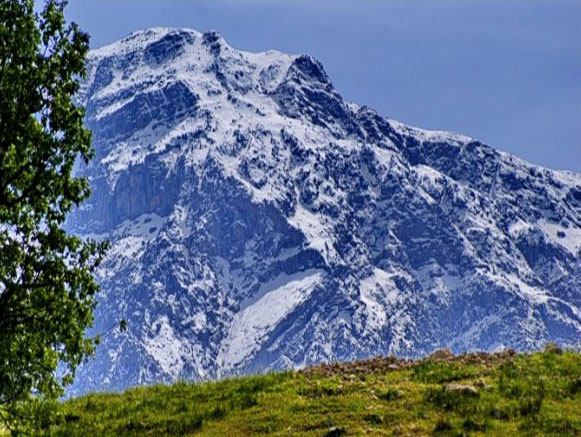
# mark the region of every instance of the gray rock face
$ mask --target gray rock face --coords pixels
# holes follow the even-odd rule
[[[80,369],[71,394],[92,390],[114,390],[145,383],[215,378],[225,375],[301,366],[321,361],[354,359],[383,353],[413,358],[444,346],[456,352],[509,346],[524,350],[539,348],[549,340],[578,349],[581,345],[581,175],[536,167],[462,135],[411,128],[381,116],[372,109],[344,102],[319,63],[309,56],[291,56],[272,51],[255,54],[232,49],[215,31],[204,34],[182,29],[153,29],[139,32],[90,54],[89,76],[78,99],[88,107],[87,125],[93,129],[96,160],[78,171],[91,179],[94,195],[70,220],[68,227],[82,235],[112,240],[112,248],[98,275],[102,286],[94,331],[103,337],[96,356]],[[128,331],[121,333],[116,327],[122,317],[128,321]]]

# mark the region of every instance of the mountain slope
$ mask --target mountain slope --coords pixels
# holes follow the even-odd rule
[[[398,435],[419,436],[446,435],[483,435],[503,437],[509,435],[542,436],[578,436],[581,432],[581,418],[578,413],[581,396],[581,355],[567,351],[561,355],[549,352],[513,356],[508,350],[498,354],[488,355],[481,353],[412,362],[389,357],[319,366],[296,372],[286,372],[194,384],[178,383],[170,386],[140,387],[121,394],[92,394],[63,403],[62,419],[42,435],[74,437],[90,435],[109,436],[175,435],[234,436],[312,436]]]
[[[581,175],[536,167],[462,135],[411,128],[383,117],[370,108],[344,102],[319,63],[309,56],[291,56],[272,51],[256,54],[233,50],[216,32],[200,33],[184,29],[149,29],[91,53],[88,78],[78,99],[87,107],[87,126],[93,130],[96,157],[91,165],[78,171],[92,179],[93,197],[68,223],[71,229],[85,236],[112,239],[112,250],[99,274],[102,287],[95,328],[103,340],[96,357],[80,369],[74,392],[181,379],[203,379],[273,368],[287,368],[323,361],[352,359],[381,353],[415,357],[444,345],[458,351],[508,346],[532,350],[550,339],[571,347],[581,348]],[[114,329],[120,318],[128,319],[128,330],[123,334]]]

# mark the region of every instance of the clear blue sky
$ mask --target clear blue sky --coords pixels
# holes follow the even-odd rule
[[[409,124],[427,128],[451,130],[467,134],[495,147],[544,166],[581,172],[581,0],[221,0],[70,0],[67,17],[77,22],[91,34],[93,48],[111,42],[135,30],[156,26],[190,27],[202,31],[216,28],[233,47],[259,52],[271,48],[290,53],[308,53],[318,58],[345,99],[374,107],[382,114]]]

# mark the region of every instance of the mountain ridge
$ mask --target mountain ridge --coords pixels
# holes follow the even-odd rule
[[[78,98],[87,108],[87,126],[94,132],[95,161],[78,172],[90,178],[94,194],[67,224],[80,235],[112,239],[112,249],[99,273],[102,288],[94,332],[106,332],[96,358],[81,367],[74,391],[124,388],[131,385],[179,379],[198,379],[391,353],[413,357],[447,345],[458,351],[513,346],[524,350],[537,348],[550,339],[577,349],[581,348],[581,175],[532,165],[460,134],[412,128],[378,114],[369,107],[344,102],[319,62],[307,55],[287,55],[274,51],[255,54],[232,49],[217,32],[156,28],[134,33],[89,55],[87,79]],[[120,317],[129,320],[126,334],[111,329]]]

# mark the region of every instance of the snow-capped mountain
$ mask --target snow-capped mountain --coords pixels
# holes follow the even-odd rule
[[[573,348],[581,348],[581,174],[543,169],[459,134],[412,128],[382,116],[369,107],[344,102],[318,61],[309,56],[292,56],[273,51],[252,54],[231,48],[217,32],[200,33],[184,29],[154,29],[138,32],[90,54],[88,76],[78,99],[87,107],[87,126],[92,129],[96,156],[91,165],[79,171],[92,179],[93,196],[70,221],[69,228],[87,237],[111,239],[113,245],[99,274],[102,285],[94,332],[102,333],[97,355],[79,370],[73,392],[119,389],[133,385],[180,379],[202,379],[384,354],[414,357],[447,345],[456,351],[513,347],[524,350],[541,347],[548,339]],[[123,317],[129,323],[126,333],[115,328]]]

